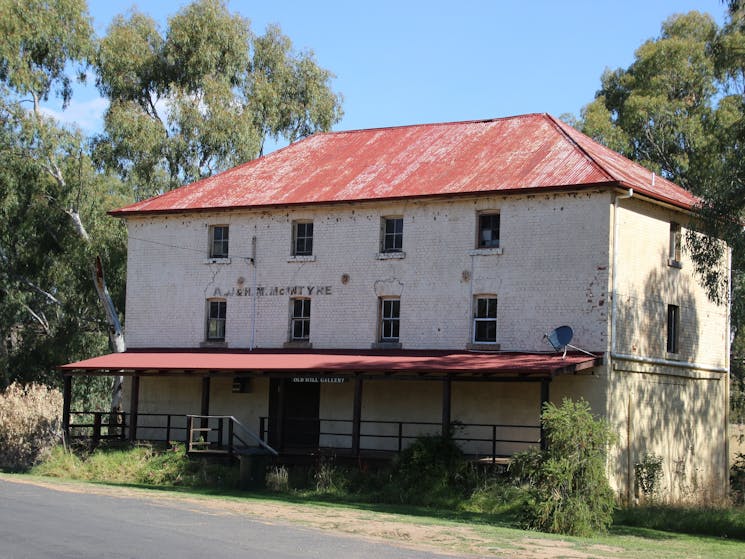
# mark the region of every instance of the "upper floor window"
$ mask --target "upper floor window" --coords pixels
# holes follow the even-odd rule
[[[400,313],[400,299],[396,298],[380,298],[380,342],[399,342]]]
[[[229,250],[229,227],[226,225],[216,225],[209,228],[210,244],[210,258],[228,258]]]
[[[208,307],[207,332],[207,341],[225,341],[226,321],[226,301],[222,300],[208,300]]]
[[[309,256],[313,254],[313,222],[309,221],[297,221],[293,223],[293,256]]]
[[[497,339],[497,298],[494,296],[477,296],[475,300],[474,325],[474,343],[496,343]]]
[[[477,248],[500,248],[500,213],[489,212],[491,213],[479,213],[478,215]]]
[[[669,259],[668,263],[672,266],[680,266],[681,256],[681,243],[682,237],[680,224],[673,222],[670,223],[669,242]]]
[[[306,298],[293,298],[291,301],[291,321],[290,328],[292,341],[305,341],[309,340],[310,326],[311,300]]]
[[[381,253],[401,252],[403,244],[403,217],[387,217],[382,219],[382,228]]]
[[[679,353],[679,336],[680,314],[680,308],[676,305],[668,305],[667,310],[667,338],[666,351],[669,353]]]

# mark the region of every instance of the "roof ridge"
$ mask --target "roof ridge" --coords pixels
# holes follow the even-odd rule
[[[567,126],[579,133],[583,133],[564,123],[560,123],[555,117],[548,113],[543,113],[546,118],[550,121],[553,126],[557,128],[562,135],[569,140],[571,144],[589,160],[593,166],[594,166],[611,180],[613,181],[620,182],[619,178],[612,173],[584,148],[578,143],[572,135],[567,132],[563,125]],[[587,137],[595,143],[594,139]]]
[[[319,134],[329,135],[348,134],[411,128],[421,128],[439,126],[452,126],[468,124],[488,123],[537,116],[544,116],[546,113],[525,113],[525,114],[479,119],[473,119],[453,121],[442,121],[425,123],[407,124],[388,126],[382,126],[344,130],[322,132]],[[305,138],[312,137],[312,135]]]

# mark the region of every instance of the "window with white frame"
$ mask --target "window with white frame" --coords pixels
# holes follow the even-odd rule
[[[380,334],[380,342],[384,343],[389,342],[397,343],[399,339],[400,313],[400,298],[380,298],[380,322],[379,326]]]
[[[475,297],[474,306],[474,318],[473,337],[474,343],[487,343],[494,344],[497,340],[497,298],[493,295],[480,295]]]
[[[295,221],[293,224],[293,237],[292,256],[311,256],[313,253],[313,221]]]
[[[226,225],[214,225],[209,227],[210,251],[209,258],[228,258],[229,252],[229,227]]]
[[[305,298],[292,298],[291,303],[290,336],[291,341],[308,341],[310,333],[311,299]]]
[[[477,248],[500,248],[500,214],[497,212],[483,212],[478,214]]]
[[[225,341],[226,323],[226,300],[208,300],[208,307],[207,330],[207,341]]]
[[[667,334],[666,351],[669,353],[679,353],[679,338],[680,316],[680,308],[676,305],[668,305],[667,310]]]
[[[680,224],[673,222],[670,223],[669,242],[669,264],[672,266],[680,266],[681,254],[681,243],[682,237]]]
[[[381,228],[382,237],[381,238],[381,253],[393,253],[402,251],[403,243],[403,217],[386,217],[382,219]]]

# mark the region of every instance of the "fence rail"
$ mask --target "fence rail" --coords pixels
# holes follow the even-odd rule
[[[138,440],[157,442],[181,441],[192,447],[191,431],[200,431],[203,440],[200,444],[204,449],[225,447],[229,452],[235,440],[246,446],[245,441],[230,429],[235,422],[214,417],[161,413],[138,413],[136,429]],[[512,456],[515,452],[540,445],[540,425],[521,424],[453,423],[453,439],[467,455],[494,460]],[[360,425],[360,450],[400,452],[420,436],[440,433],[441,424],[436,422],[424,422],[385,420],[361,420]],[[94,448],[102,441],[126,439],[130,432],[131,414],[123,413],[95,412],[79,411],[70,413],[70,439],[87,439]],[[342,450],[352,450],[353,419],[342,419],[287,417],[297,431],[317,434],[317,449],[330,448]],[[268,444],[270,428],[269,417],[260,417],[258,432],[259,446]]]

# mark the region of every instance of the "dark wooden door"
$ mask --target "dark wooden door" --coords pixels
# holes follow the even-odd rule
[[[270,383],[269,422],[269,444],[275,448],[286,449],[292,449],[317,448],[319,441],[319,420],[320,386],[319,382],[294,382],[290,379],[272,379]]]

